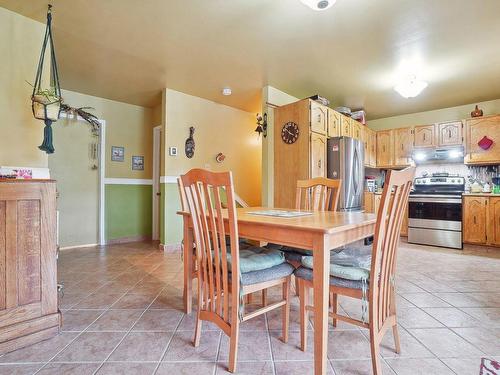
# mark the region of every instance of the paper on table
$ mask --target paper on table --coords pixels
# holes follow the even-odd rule
[[[307,216],[312,215],[312,212],[297,211],[287,210],[278,210],[270,209],[272,210],[255,211],[251,211],[247,212],[248,214],[264,216],[282,217],[289,218]]]

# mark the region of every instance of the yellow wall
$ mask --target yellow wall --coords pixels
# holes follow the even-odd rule
[[[73,107],[79,107],[88,106],[94,108],[94,110],[88,110],[100,118],[106,120],[106,177],[119,178],[152,179],[152,149],[153,129],[154,125],[152,117],[153,113],[152,109],[82,94],[65,90],[63,90],[63,97],[65,102]],[[125,158],[124,162],[111,161],[111,146],[121,146],[125,147]],[[131,156],[145,156],[145,167],[144,171],[136,171],[131,169]],[[57,139],[54,140],[56,151],[57,153]],[[87,126],[82,122],[82,126]]]
[[[206,168],[215,171],[232,171],[236,193],[251,205],[259,205],[261,201],[261,142],[255,131],[255,114],[247,112],[173,90],[166,89],[166,149],[171,146],[178,146],[178,157],[165,155],[165,172],[167,176],[177,176],[184,173],[193,168]],[[185,140],[189,137],[189,126],[195,126],[194,138],[196,145],[194,157],[190,159],[185,156],[184,149]],[[225,161],[219,164],[215,160],[215,156],[220,152],[226,155]]]
[[[470,117],[470,114],[474,109],[477,103],[482,110],[483,108],[484,115],[500,114],[500,99],[495,100],[452,107],[435,110],[403,115],[368,121],[368,126],[375,130],[404,127],[409,126],[430,124],[440,122],[464,119]]]
[[[0,69],[0,165],[9,166],[38,167],[47,167],[47,155],[37,148],[42,142],[44,125],[42,121],[34,119],[32,114],[30,97],[33,89],[26,81],[33,83],[34,80],[44,33],[44,25],[0,7],[0,54],[1,58]],[[49,64],[45,64],[46,69]],[[49,74],[45,74],[46,79]]]

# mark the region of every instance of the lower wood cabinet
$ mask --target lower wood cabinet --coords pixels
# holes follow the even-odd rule
[[[495,196],[480,195],[476,196],[471,195],[463,197],[463,243],[483,245],[500,246],[500,197]]]
[[[365,212],[369,213],[373,213],[377,214],[380,206],[381,198],[381,194],[376,194],[372,192],[364,192],[364,208]],[[408,236],[408,220],[409,222],[408,213],[408,207],[407,207],[404,214],[403,219],[401,230],[401,236]],[[500,203],[499,205],[499,211],[500,209]]]
[[[20,348],[54,336],[59,332],[60,318],[57,303],[56,235],[56,189],[54,181],[16,180],[0,180],[0,354]]]

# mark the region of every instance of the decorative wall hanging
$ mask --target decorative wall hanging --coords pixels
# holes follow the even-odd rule
[[[283,141],[284,142],[288,144],[292,144],[298,139],[299,135],[299,128],[297,124],[293,122],[288,122],[283,125],[283,127],[281,133],[281,137]]]
[[[471,117],[479,117],[483,116],[483,110],[478,107],[478,105],[476,105],[474,111],[471,112]]]
[[[52,21],[52,16],[51,11],[52,5],[48,5],[46,30],[39,60],[31,98],[32,104],[32,110],[33,114],[36,119],[44,120],[45,125],[44,132],[44,138],[42,143],[38,148],[48,154],[54,153],[52,131],[51,124],[58,120],[60,115],[62,99],[57,66],[55,51],[53,42],[51,25]],[[43,67],[46,50],[49,45],[50,51],[50,67],[51,71],[50,88],[46,89],[42,88],[42,79]]]
[[[193,137],[195,129],[194,127],[190,127],[189,130],[190,130],[190,134],[185,143],[185,153],[188,158],[192,158],[194,156],[195,146],[195,142]]]
[[[488,150],[493,145],[494,141],[486,136],[484,136],[478,143],[478,145],[481,149],[486,150]]]
[[[261,116],[258,112],[256,116],[257,120],[257,127],[255,130],[259,135],[259,137],[261,133],[262,134],[265,139],[267,136],[267,115],[265,112],[263,116]]]
[[[111,151],[111,160],[114,161],[123,162],[124,160],[124,147],[118,146],[112,146]]]
[[[77,117],[78,116],[84,120],[91,125],[91,130],[94,136],[99,136],[99,130],[101,125],[99,121],[98,117],[93,114],[85,110],[90,109],[95,109],[91,107],[85,107],[75,108],[63,103],[61,105],[61,111],[73,116]]]
[[[215,158],[217,162],[217,163],[221,163],[225,160],[226,156],[222,153],[218,153]]]
[[[132,156],[132,170],[144,170],[144,156]]]

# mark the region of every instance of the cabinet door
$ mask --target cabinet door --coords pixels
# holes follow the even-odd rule
[[[311,131],[322,134],[327,135],[328,119],[328,108],[318,103],[311,101],[310,119],[311,127]]]
[[[471,196],[469,197],[464,197],[463,202],[463,241],[469,243],[482,244],[486,244],[486,214],[488,198],[482,197]]]
[[[467,141],[467,146],[465,162],[469,164],[479,164],[483,163],[488,164],[496,164],[500,163],[500,116],[489,116],[489,117],[469,119],[466,123]],[[482,149],[477,143],[486,136],[494,143],[486,150]]]
[[[392,129],[387,131],[381,131],[377,132],[377,166],[384,167],[389,167],[393,165],[392,154],[393,156],[393,133]]]
[[[369,139],[370,137],[369,146],[369,157],[370,161],[369,162],[371,167],[376,167],[377,165],[377,134],[374,130],[369,130]]]
[[[435,133],[435,125],[428,125],[424,126],[416,126],[414,129],[414,147],[432,147],[436,145],[435,138],[436,138]]]
[[[351,122],[351,118],[341,114],[341,122],[340,135],[343,136],[351,137],[352,135],[352,129]]]
[[[463,125],[461,121],[455,121],[451,122],[437,123],[438,141],[438,146],[444,146],[463,145],[463,137],[462,133]]]
[[[321,177],[326,177],[326,159],[327,141],[327,137],[317,134],[311,132],[311,171],[310,178]]]
[[[352,120],[351,118],[351,136],[356,139],[361,140],[362,140],[362,127],[364,127],[362,124],[355,120]]]
[[[340,136],[340,131],[341,115],[339,112],[329,109],[328,112],[329,117],[328,122],[328,137],[336,137]]]
[[[488,243],[490,244],[500,246],[500,197],[489,197],[488,212],[488,219],[487,223],[488,231],[487,230],[488,236]]]
[[[366,213],[374,213],[374,194],[373,192],[365,191],[364,194],[364,209]]]
[[[413,132],[411,128],[402,128],[394,130],[394,164],[398,166],[404,166],[409,164],[411,156],[413,141]]]
[[[370,159],[369,154],[370,146],[369,144],[370,140],[369,131],[367,127],[362,125],[361,130],[361,141],[363,142],[364,148],[364,165],[366,166],[370,166]]]

